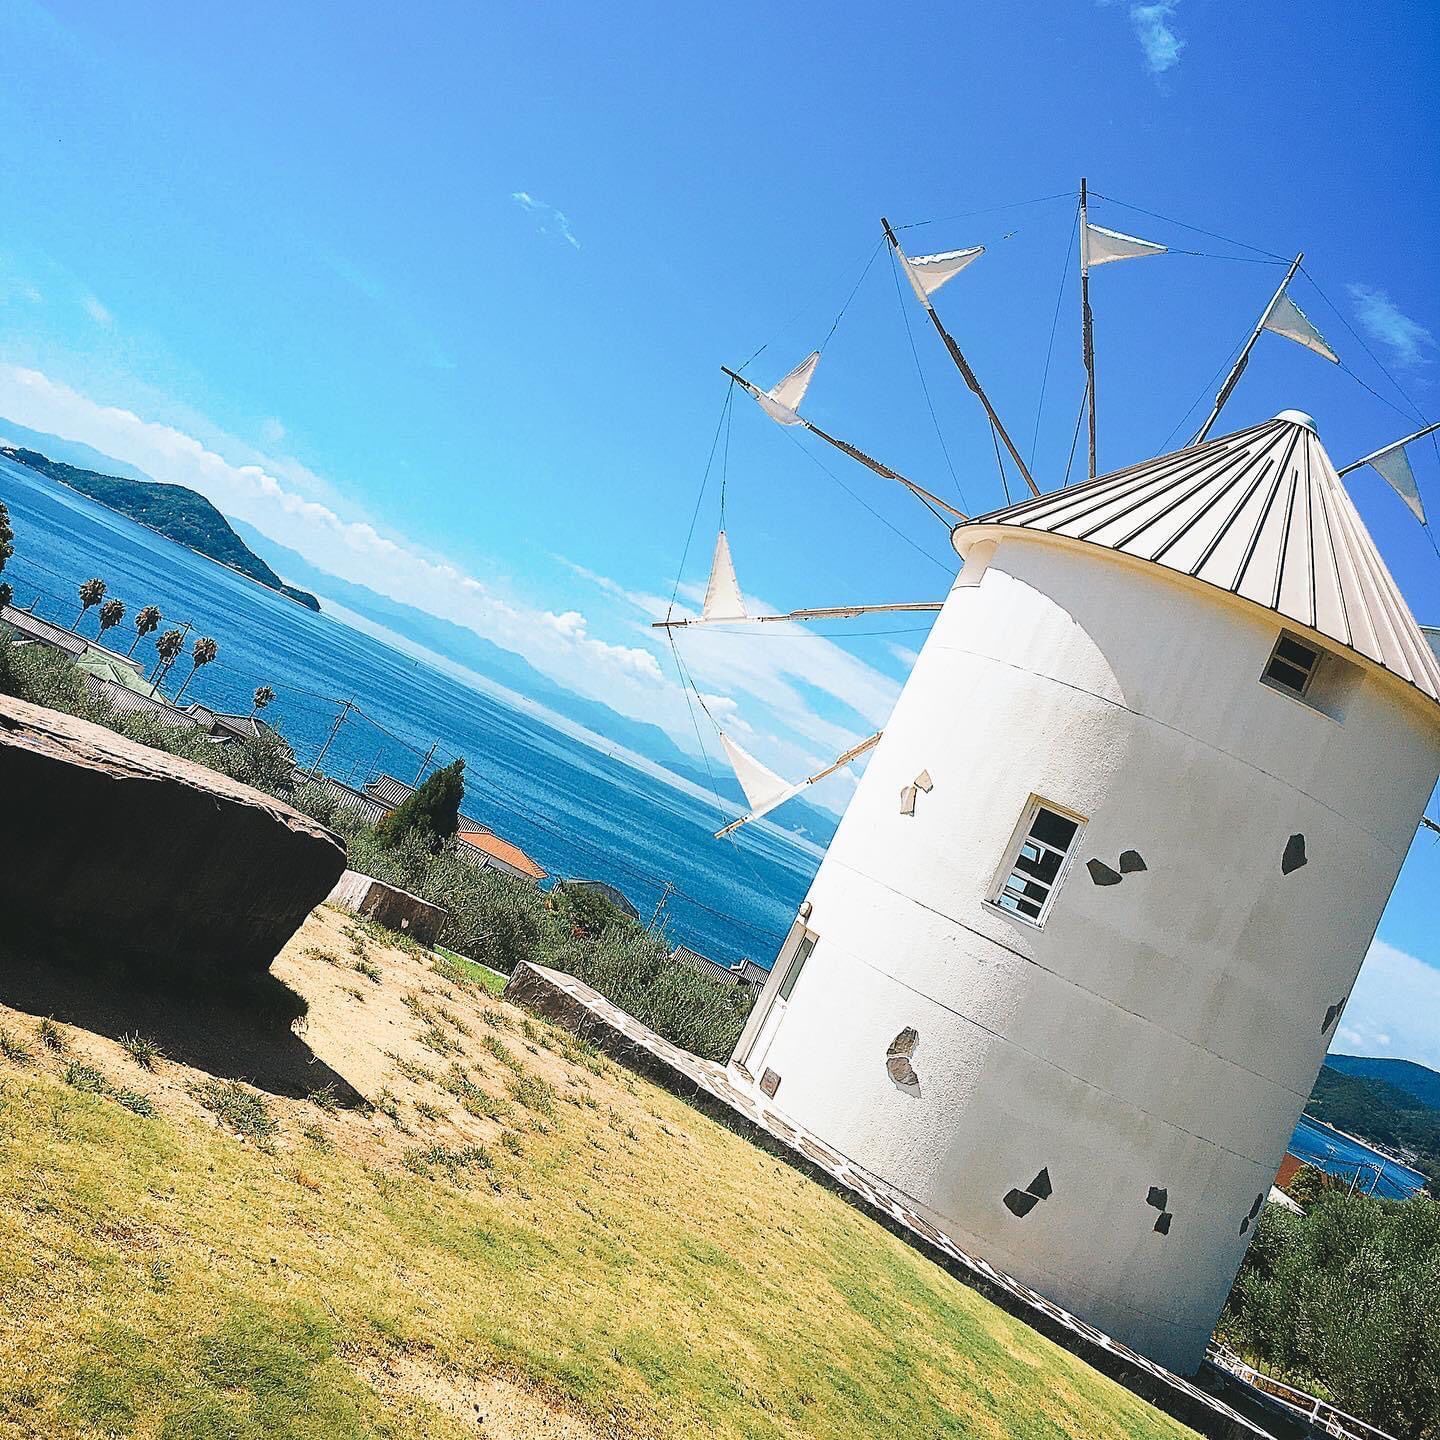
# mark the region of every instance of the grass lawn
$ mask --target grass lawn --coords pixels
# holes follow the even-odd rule
[[[397,950],[333,911],[319,910],[276,963],[276,972],[311,1001],[302,1033],[320,1074],[337,1073],[370,1103],[340,1105],[333,1085],[311,1097],[277,1095],[154,1053],[118,1025],[57,1023],[41,1034],[42,1009],[0,1007],[0,1434],[42,1437],[438,1437],[876,1437],[935,1440],[939,1437],[1171,1437],[1191,1434],[935,1268],[833,1195],[677,1100],[501,1002],[413,946]]]
[[[503,973],[469,959],[445,948],[437,945],[435,949],[436,953],[450,962],[466,977],[479,985],[492,995],[498,996],[503,993],[509,977]]]

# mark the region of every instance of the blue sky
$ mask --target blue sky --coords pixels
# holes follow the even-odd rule
[[[990,246],[939,303],[1044,485],[1063,473],[1081,385],[1072,263],[1040,413],[1037,409],[1079,174],[1102,194],[1307,263],[1294,294],[1360,380],[1267,335],[1225,416],[1234,428],[1291,405],[1311,411],[1340,463],[1404,432],[1410,409],[1385,372],[1428,414],[1436,408],[1440,307],[1432,261],[1440,200],[1433,63],[1440,50],[1440,12],[1429,6],[1321,4],[1296,13],[1201,0],[1040,3],[888,13],[872,5],[679,7],[50,4],[12,0],[0,20],[8,76],[0,100],[0,415],[93,444],[161,478],[184,481],[322,567],[472,626],[559,681],[694,743],[681,690],[645,621],[671,587],[726,390],[717,368],[766,347],[747,372],[767,384],[824,339],[890,216],[913,249]],[[942,596],[947,552],[944,532],[902,493],[778,430],[745,403],[729,424],[727,522],[743,588],[777,607]],[[1110,267],[1095,277],[1102,467],[1165,449],[1279,278],[1253,251],[1100,201],[1093,220],[1205,254]],[[812,418],[977,511],[1003,500],[980,415],[911,304],[907,314],[946,448],[931,423],[887,255],[878,255],[832,336],[806,407]],[[903,621],[854,624],[855,640],[714,635],[686,650],[698,682],[755,753],[792,774],[881,724],[921,635]],[[1394,954],[1425,962],[1349,1012],[1356,1047],[1440,1056],[1435,1022],[1406,1019],[1440,996],[1433,912],[1440,862],[1421,841],[1381,932]],[[1440,560],[1399,502],[1367,471],[1351,490],[1421,620],[1440,617]],[[684,578],[701,583],[719,512],[713,476]],[[1421,489],[1440,512],[1440,455],[1416,453]]]

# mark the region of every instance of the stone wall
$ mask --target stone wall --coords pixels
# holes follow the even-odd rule
[[[20,945],[39,943],[66,953],[166,968],[264,971],[313,907],[324,899],[344,867],[344,846],[333,833],[268,795],[191,762],[131,741],[101,726],[0,695],[0,939]]]

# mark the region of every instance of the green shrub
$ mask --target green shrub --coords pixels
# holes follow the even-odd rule
[[[431,849],[454,837],[458,828],[458,817],[464,791],[464,760],[458,759],[428,778],[393,811],[381,820],[375,831],[377,843],[389,849],[409,837],[415,837]]]

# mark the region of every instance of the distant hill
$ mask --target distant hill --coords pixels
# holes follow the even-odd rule
[[[0,455],[61,483],[189,548],[235,570],[314,611],[321,609],[316,596],[288,585],[244,543],[222,514],[205,498],[187,487],[102,473],[53,460],[35,450],[14,446],[0,446]]]
[[[1332,1067],[1331,1061],[1349,1057],[1331,1057],[1321,1071],[1306,1107],[1306,1114],[1358,1138],[1397,1153],[1433,1182],[1440,1174],[1440,1113],[1420,1103],[1412,1094],[1385,1080],[1350,1074]]]
[[[1345,1074],[1383,1081],[1407,1093],[1425,1107],[1440,1111],[1440,1073],[1416,1062],[1400,1059],[1352,1056],[1332,1054],[1326,1058],[1326,1065]]]
[[[523,657],[494,644],[469,629],[317,569],[297,553],[276,544],[243,522],[235,521],[238,530],[255,547],[265,549],[295,577],[315,586],[332,600],[413,641],[475,671],[640,754],[710,792],[712,779],[698,759],[682,751],[660,727],[624,717],[608,706],[568,691],[536,670]],[[838,821],[835,816],[798,798],[767,818],[779,828],[823,846],[832,837]],[[726,798],[743,807],[744,795],[730,770],[722,765],[714,771],[714,787]]]

